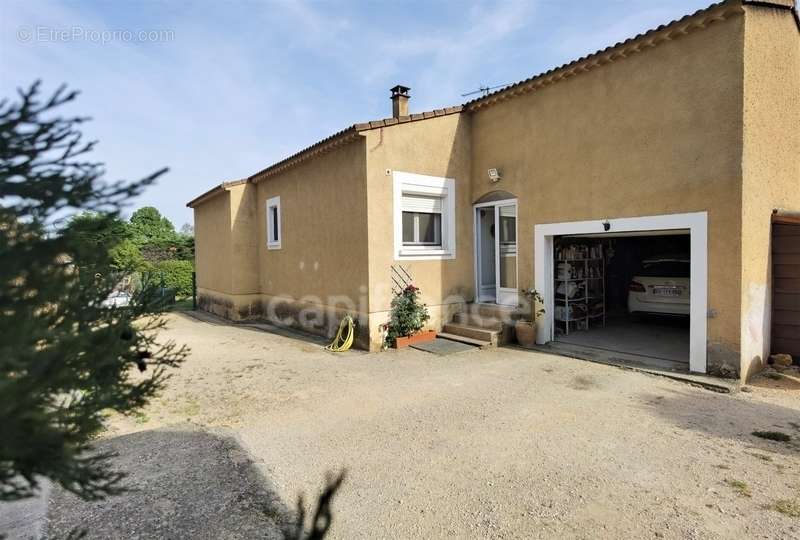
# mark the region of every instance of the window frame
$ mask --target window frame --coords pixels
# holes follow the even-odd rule
[[[393,175],[394,260],[439,260],[454,259],[456,255],[456,225],[455,182],[453,178],[436,177],[397,171],[393,171]],[[440,235],[441,245],[404,245],[403,240],[403,195],[441,198],[441,205],[440,220],[441,226]],[[410,208],[405,211],[420,213],[419,210]]]
[[[266,213],[265,217],[266,225],[266,230],[267,248],[270,250],[277,250],[282,248],[282,217],[280,196],[277,196],[267,199],[265,209],[266,207]],[[275,209],[277,226],[276,230],[277,234],[273,235],[273,227],[272,210]],[[275,235],[276,239],[272,239]]]

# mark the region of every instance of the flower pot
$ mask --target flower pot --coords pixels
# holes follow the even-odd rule
[[[529,321],[517,321],[515,325],[515,331],[518,343],[522,346],[528,348],[533,348],[536,343],[536,325]]]
[[[406,347],[418,343],[433,341],[436,337],[436,331],[430,330],[425,330],[409,336],[396,337],[394,347],[398,349]]]

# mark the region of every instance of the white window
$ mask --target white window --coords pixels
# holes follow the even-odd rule
[[[267,200],[266,205],[266,223],[267,245],[268,249],[281,249],[281,232],[282,234],[280,197],[274,197]]]
[[[394,205],[395,259],[449,259],[455,257],[455,191],[453,179],[434,177],[394,171]]]

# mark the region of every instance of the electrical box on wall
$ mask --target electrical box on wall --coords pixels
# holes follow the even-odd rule
[[[496,168],[492,168],[488,169],[488,176],[491,182],[498,182],[501,178],[500,171]]]

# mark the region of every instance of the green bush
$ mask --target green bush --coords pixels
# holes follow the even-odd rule
[[[419,302],[419,289],[412,284],[408,286],[393,298],[391,302],[391,312],[390,321],[384,325],[387,333],[385,340],[386,347],[394,345],[396,338],[413,335],[423,328],[425,324],[430,318],[426,305]]]
[[[159,283],[163,280],[164,285],[169,288],[175,289],[177,296],[188,296],[192,294],[192,275],[194,268],[192,261],[180,260],[165,260],[155,264],[151,278],[155,283]]]

